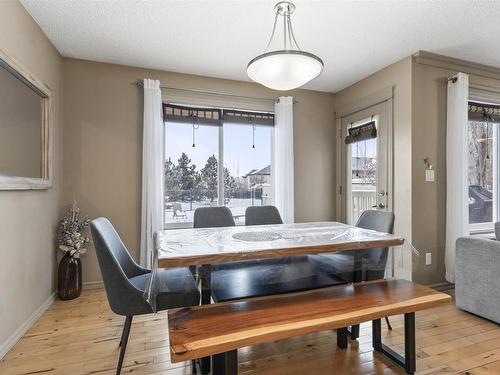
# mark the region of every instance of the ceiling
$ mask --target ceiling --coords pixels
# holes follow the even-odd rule
[[[24,6],[63,56],[134,66],[239,80],[249,80],[246,74],[246,66],[249,60],[263,52],[269,38],[274,19],[274,1],[265,0],[249,1],[138,0],[104,1],[76,0],[20,0]],[[335,92],[419,50],[424,50],[494,66],[500,66],[500,49],[497,44],[500,33],[500,2],[480,1],[330,1],[296,0],[297,9],[292,18],[296,38],[302,49],[317,54],[325,63],[324,73],[304,87],[322,91]]]

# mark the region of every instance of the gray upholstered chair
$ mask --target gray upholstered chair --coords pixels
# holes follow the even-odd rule
[[[319,271],[328,275],[340,277],[348,282],[354,282],[355,262],[355,251],[347,251],[343,252],[331,253],[326,254],[310,255],[309,260]],[[362,281],[367,281],[380,279],[384,279],[385,269],[387,264],[388,252],[389,248],[376,248],[363,251],[362,262],[361,277]],[[393,212],[374,210],[366,210],[360,216],[356,224],[357,227],[387,233],[393,233],[394,223],[395,218]],[[356,338],[359,332],[359,325],[353,331],[353,337]],[[385,320],[389,329],[392,329],[389,319],[386,316]]]
[[[235,226],[234,219],[231,210],[227,207],[223,206],[221,207],[202,207],[195,210],[194,216],[194,220],[193,224],[194,228],[226,227],[231,226]]]
[[[338,275],[348,282],[352,282],[354,273],[354,251],[345,251],[341,252],[313,255],[309,255],[309,260],[322,272],[332,275]],[[365,250],[363,251],[362,264],[362,281],[376,280],[384,278],[385,269],[387,263],[388,247]],[[356,223],[356,227],[373,230],[385,233],[392,233],[394,225],[394,214],[388,211],[366,210],[361,215]]]
[[[306,256],[270,258],[226,263],[212,266],[211,282],[213,299],[218,302],[269,295],[295,292],[329,286],[344,282],[325,274],[316,272],[309,263]],[[282,219],[276,207],[272,206],[256,206],[246,208],[246,226],[274,224],[282,224]]]
[[[247,208],[245,212],[245,225],[258,225],[279,224],[283,223],[282,219],[278,210],[275,206],[269,206],[252,206]]]
[[[97,218],[90,223],[91,232],[109,304],[113,312],[126,317],[120,344],[121,348],[116,373],[120,375],[133,317],[137,315],[152,313],[152,307],[143,297],[145,289],[150,281],[151,271],[136,264],[132,258],[109,220],[105,218]],[[158,269],[156,288],[157,289],[156,304],[157,311],[180,307],[199,305],[200,295],[193,277],[187,268],[176,268],[174,269]]]

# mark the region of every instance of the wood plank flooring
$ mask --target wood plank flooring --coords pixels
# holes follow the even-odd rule
[[[79,299],[71,301],[57,301],[0,362],[0,374],[72,374],[114,374],[119,350],[118,346],[124,318],[113,314],[109,309],[104,291],[98,289],[84,291]],[[494,323],[456,309],[452,304],[417,313],[416,317],[417,335],[417,373],[426,375],[445,374],[477,375],[490,374],[500,374],[500,326]],[[336,334],[331,330],[239,350],[239,374],[256,375],[377,374],[403,374],[404,372],[381,355],[373,352],[371,345],[371,323],[361,325],[361,335],[357,343],[350,340],[348,350],[336,349]],[[190,363],[171,364],[170,360],[166,313],[134,318],[122,374],[151,374],[184,375],[191,374]],[[401,315],[390,318],[394,329],[388,332],[383,321],[383,341],[398,350],[403,351],[403,323]]]

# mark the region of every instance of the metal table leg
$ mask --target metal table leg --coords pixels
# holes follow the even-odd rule
[[[219,354],[213,356],[213,365],[212,363],[213,371],[213,375],[238,375],[238,367],[237,350],[232,350],[232,351]]]
[[[362,269],[363,255],[363,251],[355,251],[354,254],[354,261],[353,282],[357,283],[362,281]],[[360,326],[358,325],[353,325],[351,328],[348,332],[351,338],[355,340],[355,339],[359,338],[360,330]]]
[[[341,349],[346,349],[347,347],[348,341],[348,337],[347,328],[343,327],[345,328],[341,328],[337,329],[337,347]]]
[[[201,279],[201,305],[210,304],[211,302],[211,265],[201,265],[199,272]],[[200,363],[201,373],[205,375],[209,373],[211,369],[211,357],[204,357],[200,359]]]

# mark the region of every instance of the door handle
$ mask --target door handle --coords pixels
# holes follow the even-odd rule
[[[385,204],[384,203],[380,203],[377,205],[373,205],[372,208],[381,208],[381,209],[385,208]]]

